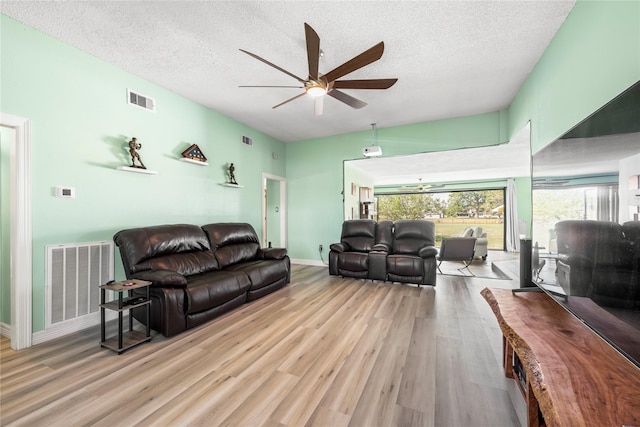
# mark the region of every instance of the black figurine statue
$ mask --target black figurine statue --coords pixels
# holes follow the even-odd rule
[[[129,148],[129,152],[131,156],[131,160],[132,162],[131,167],[136,168],[146,169],[146,167],[142,161],[138,152],[136,151],[142,148],[141,143],[137,143],[137,140],[134,136],[131,141],[128,142]],[[135,165],[136,159],[140,164],[140,166]]]
[[[229,172],[229,183],[233,184],[238,185],[238,184],[235,178],[235,173],[234,175],[235,168],[233,163],[231,163],[229,167],[228,174]]]

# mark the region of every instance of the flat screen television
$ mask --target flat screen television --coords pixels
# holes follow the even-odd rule
[[[633,363],[640,368],[640,86],[640,80],[559,138],[532,155],[532,281],[606,340]]]

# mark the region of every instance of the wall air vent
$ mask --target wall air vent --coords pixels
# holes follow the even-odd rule
[[[246,145],[251,146],[253,145],[253,139],[247,136],[242,135],[242,143]]]
[[[155,100],[135,92],[127,90],[127,94],[128,104],[135,105],[150,111],[155,111]]]

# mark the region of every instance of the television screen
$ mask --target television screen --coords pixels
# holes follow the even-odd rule
[[[536,153],[532,157],[532,281],[597,332],[634,363],[640,367],[640,86],[637,82],[568,132]]]

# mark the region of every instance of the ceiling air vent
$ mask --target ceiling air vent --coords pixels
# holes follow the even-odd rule
[[[142,95],[133,91],[127,90],[127,96],[129,104],[135,105],[150,111],[155,111],[155,100],[151,98]]]
[[[242,135],[242,143],[246,145],[251,146],[253,145],[253,139],[247,136]]]

